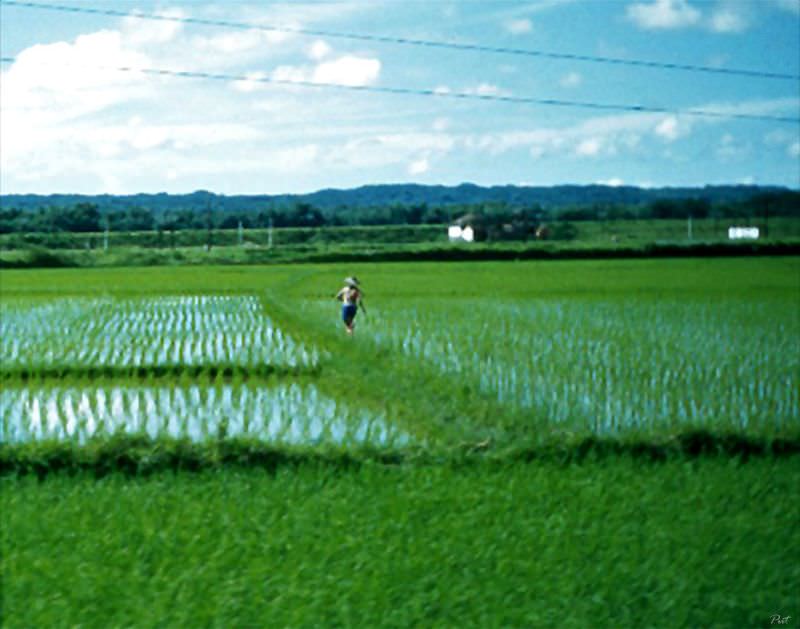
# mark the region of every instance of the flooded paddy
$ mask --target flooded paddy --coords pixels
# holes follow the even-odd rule
[[[250,296],[179,296],[141,299],[88,299],[66,298],[41,303],[20,301],[4,303],[0,312],[0,364],[4,369],[68,367],[159,367],[179,365],[200,366],[225,364],[246,367],[266,364],[279,367],[310,368],[319,365],[320,356],[317,350],[297,342],[278,328],[263,311],[257,298]]]
[[[554,423],[586,428],[600,434],[636,429],[724,425],[733,429],[777,430],[797,423],[800,413],[800,323],[793,308],[731,300],[724,303],[671,301],[546,300],[534,302],[450,300],[445,305],[433,302],[421,307],[399,306],[372,313],[368,333],[372,342],[416,364],[424,364],[458,382],[495,398],[502,405],[525,412],[532,411]],[[321,313],[326,305],[308,301],[307,309]]]
[[[408,442],[408,436],[397,429],[385,417],[350,407],[321,394],[315,386],[292,384],[261,386],[247,384],[214,386],[58,386],[47,388],[4,388],[0,393],[0,442],[23,442],[50,439],[69,439],[81,443],[90,438],[120,433],[148,435],[152,437],[188,438],[193,441],[225,437],[249,437],[282,444],[341,444],[400,445]]]

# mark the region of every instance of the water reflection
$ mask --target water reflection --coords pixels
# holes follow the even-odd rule
[[[270,387],[242,385],[202,386],[43,388],[34,390],[8,388],[0,391],[0,442],[23,442],[47,439],[72,439],[81,443],[90,437],[120,433],[187,438],[196,441],[212,438],[246,436],[279,443],[298,444],[309,443],[395,445],[407,443],[408,437],[397,429],[383,416],[347,407],[321,394],[314,385],[302,386],[294,383]]]
[[[319,365],[320,356],[316,348],[303,345],[276,327],[254,296],[189,296],[127,300],[105,299],[59,299],[36,305],[23,301],[0,305],[0,360],[5,368],[24,367],[141,367],[175,365],[203,366],[229,364],[249,367],[263,364],[307,368]]]

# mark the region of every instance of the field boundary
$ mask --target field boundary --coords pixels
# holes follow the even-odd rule
[[[509,424],[502,420],[515,416],[514,412],[499,405],[490,394],[483,393],[472,387],[450,387],[447,376],[425,364],[390,353],[365,338],[366,343],[355,342],[337,329],[323,328],[300,310],[290,311],[280,302],[281,285],[277,285],[261,297],[264,309],[283,330],[302,343],[324,348],[338,359],[347,368],[337,368],[331,362],[323,366],[322,376],[315,381],[320,390],[334,398],[339,398],[344,390],[357,396],[361,403],[376,411],[385,410],[398,426],[422,440],[433,440],[445,444],[464,437],[462,425],[462,409],[469,409],[469,416],[476,429],[470,432],[470,438],[481,440],[497,437]],[[383,392],[388,389],[400,392],[389,402]]]
[[[800,255],[800,239],[773,242],[734,243],[725,241],[693,242],[655,242],[643,245],[587,246],[519,243],[458,245],[434,244],[391,245],[360,243],[354,245],[327,247],[302,246],[279,249],[261,248],[217,247],[209,251],[204,247],[177,249],[128,249],[105,253],[101,251],[56,251],[37,247],[5,252],[0,257],[0,269],[145,267],[151,266],[248,265],[380,262],[403,262],[539,260],[626,259],[707,257],[786,256]]]
[[[226,468],[259,469],[273,473],[280,469],[312,465],[344,470],[370,465],[399,466],[437,465],[466,466],[483,464],[498,465],[546,463],[563,465],[589,463],[624,458],[653,463],[708,458],[725,458],[742,462],[757,458],[787,459],[800,456],[800,435],[768,439],[699,430],[687,430],[660,440],[609,438],[590,436],[527,445],[523,444],[502,450],[495,450],[490,442],[464,443],[446,448],[433,448],[321,447],[276,445],[257,440],[236,438],[212,439],[200,442],[162,437],[154,439],[145,435],[119,435],[91,440],[81,445],[72,442],[51,440],[20,444],[0,444],[0,476],[34,476],[43,479],[52,474],[89,474],[100,477],[115,473],[131,476],[142,476],[165,472],[197,472]]]
[[[194,365],[173,364],[165,365],[110,366],[40,366],[0,368],[0,381],[7,385],[16,382],[23,384],[65,379],[91,381],[102,381],[108,379],[129,380],[143,382],[169,378],[183,378],[202,379],[209,384],[218,379],[242,381],[281,378],[317,376],[322,372],[323,366],[292,366],[264,364],[256,365],[220,364]]]

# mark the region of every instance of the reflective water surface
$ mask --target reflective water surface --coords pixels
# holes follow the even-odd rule
[[[285,384],[267,387],[242,384],[215,386],[102,386],[37,388],[6,388],[0,391],[0,442],[21,442],[46,439],[71,439],[83,442],[90,437],[121,432],[131,434],[143,433],[155,438],[161,435],[198,441],[209,438],[245,436],[281,443],[316,443],[394,445],[407,443],[408,437],[396,428],[383,416],[349,408],[323,395],[312,385]]]

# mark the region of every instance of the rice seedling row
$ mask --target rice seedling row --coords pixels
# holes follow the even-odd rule
[[[635,429],[646,430],[693,426],[719,427],[768,433],[796,426],[800,417],[800,324],[791,305],[730,300],[722,302],[598,300],[481,301],[452,299],[428,302],[422,307],[394,307],[372,312],[362,331],[374,344],[406,357],[410,363],[430,365],[452,379],[454,386],[469,386],[489,395],[511,410],[533,412],[550,423],[605,434]],[[323,317],[328,305],[309,301],[305,307],[317,318]]]
[[[3,370],[50,368],[142,367],[230,365],[254,367],[266,364],[281,367],[307,369],[319,366],[320,356],[316,348],[304,346],[282,332],[262,310],[258,300],[251,296],[182,296],[132,300],[102,299],[57,299],[43,303],[4,302],[0,311],[0,364]]]
[[[164,381],[147,387],[185,390],[195,379],[199,390],[221,373],[239,387],[245,379],[257,388],[259,377],[275,373],[291,378],[312,371],[329,398],[345,399],[348,373],[369,375],[372,397],[349,396],[348,406],[375,409],[381,393],[390,404],[394,392],[412,370],[441,375],[429,388],[474,391],[492,404],[476,411],[475,397],[453,395],[438,421],[447,440],[493,424],[512,435],[552,427],[610,435],[634,431],[667,432],[697,426],[770,434],[797,428],[800,415],[800,321],[796,316],[796,299],[784,300],[785,291],[769,290],[737,296],[721,288],[712,300],[697,294],[690,299],[673,295],[645,299],[628,287],[619,294],[563,297],[552,293],[536,296],[502,289],[490,299],[467,298],[471,288],[463,283],[448,292],[430,287],[420,305],[406,297],[384,297],[359,324],[352,346],[365,350],[355,354],[314,330],[339,328],[335,302],[296,298],[303,285],[317,286],[313,269],[285,276],[285,286],[274,287],[273,313],[279,302],[293,303],[279,328],[261,299],[252,295],[191,295],[143,297],[78,297],[43,300],[4,298],[0,304],[0,374],[15,392],[25,376],[32,391],[56,381],[161,377]],[[424,432],[425,413],[449,397],[426,392],[424,378],[403,409],[403,425],[410,425],[405,412],[424,408],[418,421]],[[662,271],[646,266],[651,276],[625,279],[629,285],[653,285]],[[443,287],[454,277],[464,278],[462,265],[430,281]],[[786,274],[792,265],[775,261],[773,272]],[[393,287],[403,295],[411,286]],[[168,411],[161,423],[172,421]]]
[[[0,393],[0,443],[14,443],[57,439],[85,443],[88,439],[111,436],[118,433],[147,435],[155,440],[160,437],[185,438],[195,441],[228,437],[250,437],[278,444],[325,444],[390,446],[407,444],[409,439],[389,422],[385,416],[375,415],[322,395],[313,384],[281,383],[269,387],[245,384],[212,386],[189,385],[133,386],[100,386],[3,389]]]

